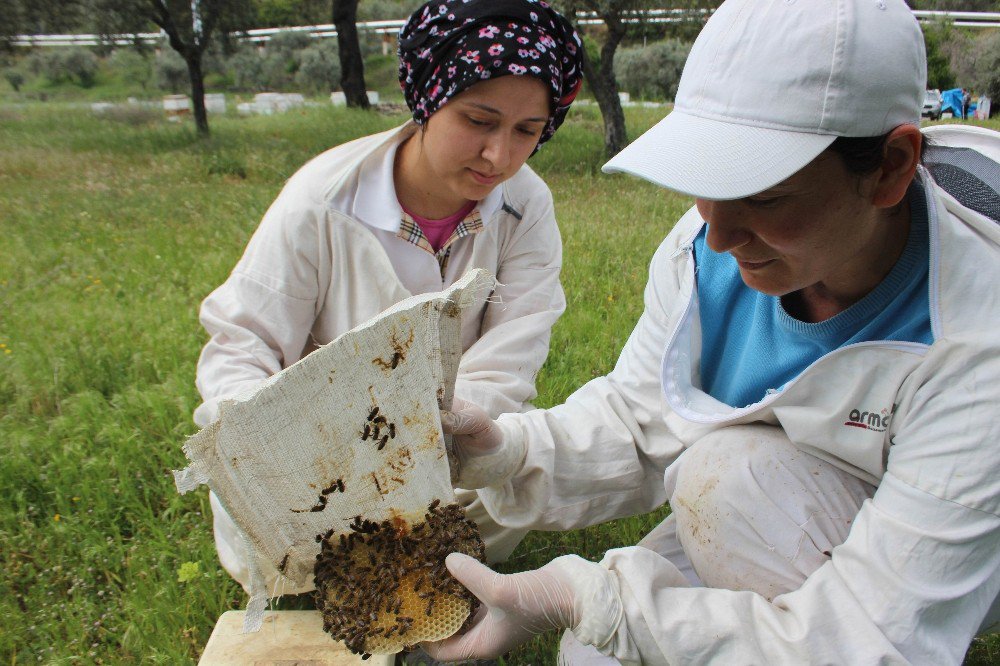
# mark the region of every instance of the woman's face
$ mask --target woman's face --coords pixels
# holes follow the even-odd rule
[[[475,84],[452,99],[431,116],[424,126],[421,141],[421,161],[430,180],[453,196],[465,200],[481,200],[496,186],[516,173],[532,153],[549,119],[549,92],[544,83],[534,77],[509,75]]]
[[[708,224],[707,244],[713,251],[730,253],[737,261],[742,279],[749,287],[769,295],[780,296],[812,287],[850,298],[871,288],[883,277],[898,255],[892,256],[898,244],[898,229],[880,216],[880,210],[871,202],[871,192],[878,174],[860,179],[847,170],[836,154],[824,152],[800,171],[781,183],[759,194],[732,201],[695,200],[699,213]]]

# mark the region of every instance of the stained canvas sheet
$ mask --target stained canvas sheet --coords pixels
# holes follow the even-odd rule
[[[245,536],[251,556],[251,597],[246,618],[247,631],[259,628],[267,598],[259,562],[268,561],[296,586],[313,576],[313,566],[320,547],[316,537],[329,531],[346,532],[351,519],[359,515],[374,521],[408,519],[421,515],[432,500],[453,501],[448,459],[439,421],[439,406],[450,406],[460,354],[461,311],[482,303],[496,282],[486,271],[476,269],[445,291],[408,298],[277,374],[253,392],[222,404],[219,418],[187,441],[183,449],[192,464],[174,475],[180,493],[207,482]]]

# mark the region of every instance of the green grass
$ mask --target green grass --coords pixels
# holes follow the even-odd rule
[[[186,464],[179,445],[196,430],[189,416],[199,401],[194,386],[195,361],[205,337],[197,321],[198,302],[227,276],[260,218],[286,178],[312,155],[347,139],[395,126],[402,118],[321,107],[274,117],[213,117],[211,140],[199,142],[191,127],[154,120],[99,119],[82,110],[31,104],[0,109],[0,495],[5,500],[0,510],[0,659],[7,663],[189,663],[196,660],[219,614],[245,605],[244,594],[216,564],[206,492],[177,495],[169,472]],[[632,179],[599,175],[602,147],[600,118],[593,108],[575,112],[564,130],[531,161],[552,187],[564,240],[564,284],[570,306],[553,333],[551,357],[539,377],[539,406],[557,404],[584,381],[610,370],[640,311],[647,264],[657,244],[691,202]],[[596,559],[608,548],[633,543],[664,514],[660,513],[564,534],[532,533],[503,569],[509,572],[537,567],[557,555],[574,552]],[[557,636],[549,636],[519,649],[507,663],[553,664]],[[1000,644],[977,643],[967,663],[996,663]],[[633,110],[629,118],[634,135],[657,120],[659,111]]]

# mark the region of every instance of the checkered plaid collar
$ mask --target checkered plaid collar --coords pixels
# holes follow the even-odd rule
[[[393,178],[393,165],[397,149],[418,127],[410,120],[386,141],[361,160],[358,166],[356,190],[351,212],[352,217],[372,227],[399,234],[404,215],[396,197]],[[495,213],[503,205],[503,184],[494,188],[477,206],[473,212],[478,212],[481,224],[489,224]]]
[[[472,209],[458,225],[439,250],[435,252],[419,225],[405,210],[402,214],[400,227],[397,233],[398,237],[436,256],[440,264],[449,255],[452,244],[461,238],[478,233],[483,229],[483,223],[478,207]]]

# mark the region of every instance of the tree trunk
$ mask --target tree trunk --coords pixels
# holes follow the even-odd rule
[[[627,134],[624,114],[618,94],[617,82],[614,74],[613,65],[615,52],[624,34],[622,30],[616,30],[614,22],[603,17],[608,28],[607,38],[601,49],[600,63],[597,69],[585,51],[583,59],[584,74],[592,90],[601,112],[605,131],[605,151],[608,160],[627,146]]]
[[[361,54],[356,22],[358,0],[333,0],[332,18],[337,31],[338,50],[341,69],[341,84],[348,107],[369,108],[364,75],[364,64]]]
[[[204,137],[209,136],[209,128],[205,103],[205,93],[202,66],[202,53],[192,48],[184,55],[187,63],[191,85],[193,111],[196,127],[199,134]]]

